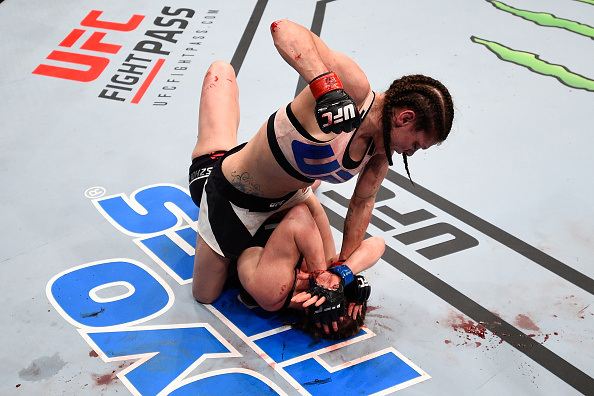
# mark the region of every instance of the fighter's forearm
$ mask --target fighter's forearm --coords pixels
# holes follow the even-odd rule
[[[291,66],[308,82],[312,80],[316,77],[328,71],[328,69],[323,60],[315,41],[317,41],[312,32],[300,25],[288,20],[284,19],[272,23],[271,28],[271,32],[275,46],[284,60]]]
[[[342,248],[340,255],[340,260],[345,260],[359,247],[365,236],[371,217],[375,202],[376,195],[387,172],[388,166],[385,156],[379,155],[375,155],[368,163],[362,172],[358,180],[351,198],[345,219],[343,234],[344,232]]]
[[[355,196],[351,201],[345,217],[343,232],[343,238],[341,250],[339,257],[340,260],[346,260],[357,249],[358,249],[365,236],[369,223],[375,199],[360,200]]]
[[[385,242],[382,238],[376,237],[370,237],[370,238],[363,240],[360,245],[348,258],[348,259],[343,263],[349,267],[353,274],[357,274],[373,266],[382,256],[385,250]]]
[[[328,218],[322,206],[315,195],[313,193],[305,203],[308,207],[316,224],[321,236],[324,249],[325,258],[327,262],[333,258],[336,254],[336,248],[331,229]]]

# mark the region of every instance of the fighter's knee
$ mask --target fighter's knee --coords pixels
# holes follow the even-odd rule
[[[307,205],[303,204],[299,204],[292,208],[285,218],[293,223],[291,227],[295,231],[300,230],[306,232],[313,232],[317,227],[316,223]]]
[[[311,215],[310,211],[308,207],[305,203],[300,203],[291,208],[291,214],[299,216],[307,215]]]
[[[193,287],[192,289],[192,293],[195,300],[200,303],[205,304],[210,304],[214,302],[215,302],[218,297],[219,296],[208,295],[198,288]]]
[[[286,217],[289,219],[295,220],[299,222],[308,222],[309,218],[313,220],[311,213],[309,209],[306,205],[302,203],[297,205],[292,208]]]

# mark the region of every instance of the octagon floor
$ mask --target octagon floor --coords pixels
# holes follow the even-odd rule
[[[171,0],[167,1],[7,0],[0,3],[0,122],[1,238],[0,394],[5,395],[309,394],[488,395],[594,395],[594,209],[592,109],[594,104],[594,2],[590,0],[436,1],[305,1]],[[230,61],[238,73],[242,117],[238,140],[247,141],[271,113],[292,99],[300,84],[294,71],[278,56],[268,32],[271,21],[287,17],[317,32],[330,47],[351,56],[365,71],[374,90],[383,91],[398,76],[419,73],[435,77],[450,88],[457,111],[453,131],[444,145],[416,154],[409,160],[414,186],[404,177],[404,168],[397,162],[383,184],[368,232],[386,238],[387,250],[380,262],[366,273],[373,287],[365,332],[343,344],[317,342],[286,328],[282,319],[239,304],[232,288],[215,305],[200,305],[191,298],[191,268],[197,209],[188,204],[187,169],[197,130],[199,95],[202,78],[211,61]],[[354,180],[340,185],[323,183],[316,193],[329,215],[338,244]]]

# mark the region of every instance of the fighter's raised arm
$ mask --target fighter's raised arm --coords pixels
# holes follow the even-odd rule
[[[330,71],[334,71],[342,81],[345,90],[359,105],[364,101],[370,89],[370,85],[364,72],[351,58],[337,51],[331,49],[315,34],[300,25],[286,19],[274,22],[271,26],[271,32],[275,46],[283,59],[292,67],[308,82],[323,73]]]
[[[319,75],[330,70],[322,58],[319,47],[319,43],[316,45],[315,35],[304,27],[289,20],[284,19],[273,22],[270,27],[274,44],[282,58],[291,66],[308,82],[312,80]]]
[[[300,120],[306,118],[313,106],[316,120],[321,130],[325,133],[332,133],[351,132],[359,126],[361,122],[358,111],[370,92],[369,82],[361,68],[351,59],[342,53],[331,50],[318,36],[301,26],[288,20],[278,20],[271,25],[271,33],[276,47],[281,57],[303,77],[310,85],[293,101],[293,109]],[[312,94],[315,101],[315,106],[311,98]]]

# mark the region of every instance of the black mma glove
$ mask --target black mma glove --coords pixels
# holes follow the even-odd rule
[[[331,71],[320,75],[313,79],[309,84],[310,89],[316,101],[315,112],[315,116],[320,129],[327,134],[332,133],[351,132],[360,126],[361,120],[359,112],[356,104],[353,100],[344,90],[341,82],[335,73]]]
[[[310,280],[310,288],[307,292],[312,296],[324,297],[327,299],[320,306],[311,308],[313,317],[315,323],[329,324],[334,321],[338,321],[345,314],[344,297],[345,285],[351,284],[354,279],[354,275],[348,266],[341,261],[334,264],[328,271],[337,275],[341,278],[337,288],[333,289],[329,289],[322,286],[315,282],[315,278],[317,274],[311,274],[315,277]]]
[[[345,310],[343,302],[344,298],[344,281],[342,278],[337,289],[328,289],[315,283],[308,291],[312,296],[316,294],[320,298],[325,296],[326,300],[320,306],[316,307],[315,305],[309,309],[315,323],[319,323],[327,325],[331,325],[332,322],[338,322],[340,318],[345,315]]]
[[[353,302],[357,305],[363,305],[369,299],[371,292],[371,287],[366,278],[361,275],[356,275],[353,282],[346,286],[344,294],[348,302]]]

